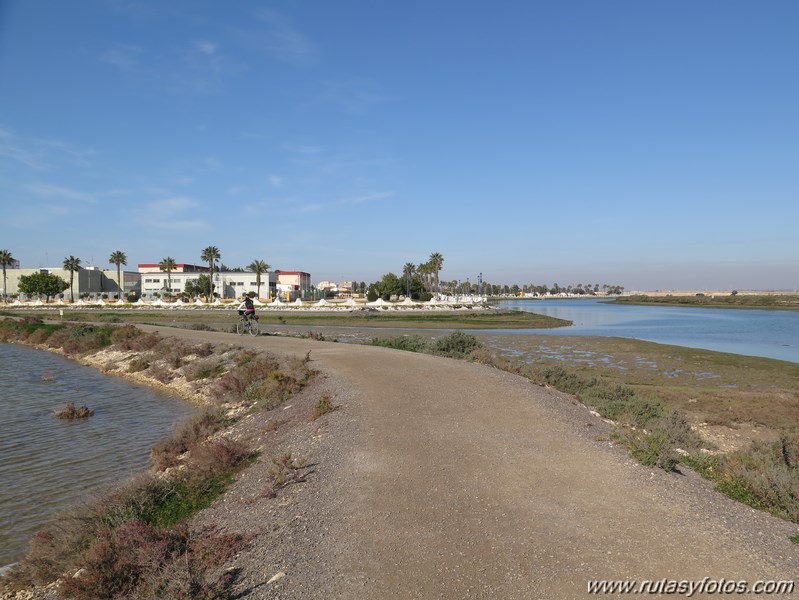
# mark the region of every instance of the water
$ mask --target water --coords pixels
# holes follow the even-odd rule
[[[149,452],[155,442],[169,434],[175,423],[191,414],[194,409],[183,401],[102,373],[51,353],[17,345],[0,344],[0,567],[20,558],[26,549],[28,540],[53,514],[86,497],[89,492],[126,478],[148,467]],[[85,404],[95,411],[91,418],[69,422],[57,419],[52,413],[65,405],[70,400],[77,406]]]
[[[499,307],[532,312],[572,321],[574,326],[548,330],[502,330],[494,333],[590,336],[614,336],[744,355],[764,357],[799,363],[799,311],[746,310],[681,307],[619,305],[596,299],[548,300],[513,300],[500,302]]]

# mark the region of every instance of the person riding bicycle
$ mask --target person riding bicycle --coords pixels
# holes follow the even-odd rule
[[[238,313],[245,319],[252,319],[255,314],[255,310],[252,298],[247,294],[242,295],[242,301],[238,308]]]

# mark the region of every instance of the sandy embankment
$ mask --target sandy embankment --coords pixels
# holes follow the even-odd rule
[[[605,440],[602,421],[564,394],[532,385],[520,377],[477,364],[372,347],[276,337],[240,338],[227,334],[161,328],[162,335],[195,342],[235,343],[287,357],[311,355],[311,365],[322,373],[317,382],[283,407],[268,414],[257,413],[239,422],[232,435],[250,440],[263,451],[261,460],[242,474],[221,501],[200,514],[197,521],[253,535],[253,544],[230,565],[239,569],[236,590],[242,598],[433,598],[500,597],[510,599],[588,597],[585,584],[592,579],[726,578],[740,580],[793,578],[799,552],[787,539],[797,527],[723,498],[695,475],[678,476],[644,468]],[[263,496],[271,455],[285,451],[304,458],[310,466],[305,482],[285,487],[275,499]],[[308,421],[309,407],[324,393],[340,408],[316,421]]]

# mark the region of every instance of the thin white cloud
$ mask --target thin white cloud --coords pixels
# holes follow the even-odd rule
[[[68,208],[60,205],[48,204],[42,207],[44,213],[51,217],[56,216],[60,216],[69,214],[70,212]],[[37,211],[40,216],[41,212]]]
[[[184,212],[198,208],[198,202],[191,198],[183,196],[178,196],[172,198],[151,202],[145,205],[146,211],[145,215],[148,219],[169,219]]]
[[[231,57],[220,52],[220,44],[209,40],[197,40],[158,54],[149,53],[146,48],[135,45],[116,43],[99,56],[99,60],[139,79],[148,80],[148,84],[158,86],[174,93],[213,93],[224,90],[228,78],[238,76],[248,68]]]
[[[166,231],[176,231],[180,232],[193,231],[202,231],[210,229],[209,225],[205,222],[201,220],[166,220],[162,221],[158,220],[150,221],[148,220],[147,224],[154,229]]]
[[[281,198],[265,198],[257,202],[242,207],[242,210],[249,215],[256,215],[260,216],[267,212],[273,216],[286,217],[322,212],[326,207],[323,203],[311,202],[301,198],[295,197],[283,197]]]
[[[93,150],[80,147],[60,140],[21,136],[6,129],[0,129],[0,158],[5,158],[34,170],[49,170],[64,165],[72,167],[84,167],[91,166],[90,157],[94,155]]]
[[[318,98],[309,104],[330,104],[349,114],[358,115],[365,113],[374,106],[385,102],[388,97],[371,89],[371,84],[362,80],[354,80],[350,81],[329,81],[323,82],[323,88]]]
[[[284,181],[282,177],[274,175],[273,175],[268,178],[268,180],[270,185],[275,188],[278,188],[282,186]]]
[[[314,43],[306,36],[296,29],[286,17],[275,11],[265,8],[255,11],[255,22],[259,27],[255,29],[231,28],[230,33],[241,44],[250,48],[264,53],[278,61],[298,65],[310,64],[315,58],[318,52]]]
[[[39,196],[51,198],[60,198],[70,200],[75,200],[87,203],[95,203],[102,194],[94,193],[88,193],[75,190],[66,187],[43,183],[34,183],[23,186],[27,191]]]
[[[355,205],[382,200],[393,197],[395,194],[392,192],[379,192],[370,194],[358,196],[343,199],[339,202],[343,204]]]
[[[19,163],[29,168],[36,170],[45,170],[50,166],[42,156],[38,153],[33,152],[29,149],[14,143],[11,139],[0,138],[0,157]]]
[[[206,41],[199,41],[195,43],[195,47],[200,53],[205,54],[209,56],[215,54],[219,45],[212,42]]]
[[[140,224],[145,224],[150,228],[167,231],[193,231],[206,230],[210,228],[208,223],[201,219],[194,218],[193,212],[199,207],[199,203],[192,198],[184,196],[177,196],[148,203],[140,210],[135,221]],[[186,218],[188,212],[191,218]]]
[[[283,146],[283,149],[291,153],[303,155],[312,155],[320,153],[322,151],[322,147],[318,146],[308,145],[296,145],[288,144]]]
[[[126,71],[137,71],[141,67],[145,51],[142,47],[138,46],[119,43],[115,43],[112,47],[107,50],[99,57],[100,61]]]

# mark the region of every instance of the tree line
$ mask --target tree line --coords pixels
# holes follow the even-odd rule
[[[441,280],[440,275],[444,262],[443,254],[433,251],[427,261],[417,264],[406,262],[398,275],[389,271],[379,280],[370,284],[353,282],[353,292],[365,294],[370,301],[381,297],[387,300],[393,297],[405,296],[417,300],[428,300],[437,294],[447,295],[513,296],[526,295],[596,295],[600,293],[608,295],[621,295],[625,286],[605,284],[588,284],[580,283],[563,286],[557,284],[498,284],[482,281]],[[208,246],[201,251],[200,259],[209,265],[209,274],[199,273],[197,279],[187,281],[182,296],[188,298],[201,296],[210,299],[216,297],[213,275],[215,271],[252,272],[256,274],[257,293],[259,297],[263,276],[272,266],[260,259],[253,260],[246,268],[229,268],[221,262],[221,252],[217,246]],[[74,274],[81,269],[81,258],[69,256],[63,260],[63,269],[71,274],[68,282],[56,275],[45,273],[36,273],[20,277],[18,291],[29,296],[43,296],[48,300],[70,289],[70,300],[74,301]],[[127,257],[124,251],[116,250],[110,254],[109,263],[116,266],[117,273],[118,299],[124,290],[121,267],[127,264]],[[167,256],[158,263],[159,270],[167,274],[166,297],[172,296],[171,275],[178,265],[173,257]],[[3,273],[3,300],[7,302],[6,267],[16,261],[9,250],[0,250],[0,261]]]
[[[69,283],[57,275],[41,272],[19,276],[18,291],[30,297],[43,297],[48,301],[70,289],[70,301],[74,303],[74,276],[82,267],[80,258],[70,255],[64,259],[62,266],[64,270],[69,272]],[[222,256],[217,246],[208,246],[201,251],[200,259],[209,264],[209,275],[199,274],[197,280],[188,281],[182,295],[189,297],[204,296],[209,299],[214,297],[213,273]],[[110,254],[109,263],[116,266],[117,276],[118,299],[124,292],[124,283],[122,279],[121,267],[128,264],[125,251],[117,250]],[[7,303],[7,267],[14,263],[15,259],[10,250],[4,249],[0,251],[0,265],[2,265],[3,283],[3,301]],[[259,296],[262,283],[261,276],[270,269],[271,265],[260,259],[255,259],[247,267],[247,271],[256,273],[256,284]],[[177,267],[176,260],[169,255],[159,262],[159,270],[167,274],[167,295],[172,295],[171,284],[171,274]],[[218,270],[228,270],[244,272],[243,268],[229,269],[220,262]]]
[[[477,281],[440,280],[440,272],[445,260],[440,253],[436,252],[431,254],[427,261],[418,265],[406,262],[399,275],[392,272],[385,273],[379,281],[369,284],[363,281],[353,283],[353,291],[365,294],[370,301],[380,297],[388,301],[391,297],[405,296],[417,300],[428,300],[437,294],[452,296],[457,295],[488,296],[553,295],[597,295],[601,293],[608,295],[620,295],[624,290],[624,286],[605,284],[587,284],[581,283],[562,286],[557,283],[551,285],[543,284],[529,284],[517,285],[499,284],[483,281],[480,275]]]

